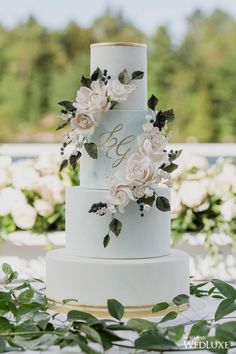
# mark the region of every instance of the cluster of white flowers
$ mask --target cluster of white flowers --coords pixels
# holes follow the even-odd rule
[[[187,209],[191,209],[196,212],[202,212],[207,210],[210,206],[212,198],[215,198],[219,200],[219,210],[223,221],[229,222],[235,219],[236,221],[236,167],[231,160],[226,160],[220,159],[213,165],[209,166],[208,161],[205,157],[199,156],[191,156],[184,153],[179,157],[178,162],[179,168],[172,173],[173,183],[173,188],[171,194],[171,199],[172,217],[177,218]]]
[[[54,155],[41,155],[37,160],[26,159],[14,162],[13,163],[10,157],[0,157],[0,217],[11,215],[16,226],[21,229],[32,229],[36,221],[37,215],[46,216],[53,213],[55,205],[64,203],[64,195],[66,183],[70,183],[70,181],[65,182],[65,180],[60,179],[58,175],[58,171],[60,164],[59,159]],[[27,200],[25,192],[33,192],[34,200],[30,205]]]
[[[128,205],[130,201],[138,201],[153,196],[156,187],[162,185],[169,187],[172,185],[170,174],[160,168],[163,164],[167,167],[170,164],[167,151],[165,149],[168,142],[166,138],[159,129],[159,128],[155,126],[149,121],[143,125],[143,133],[137,137],[138,148],[138,152],[132,154],[127,161],[127,162],[124,174],[119,173],[115,175],[114,181],[110,189],[107,197],[108,205],[113,205],[122,213],[124,212],[124,208]],[[151,206],[143,204],[143,210],[148,210]],[[149,114],[146,117],[147,120],[152,119]]]

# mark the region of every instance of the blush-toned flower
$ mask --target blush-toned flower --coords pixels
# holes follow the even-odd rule
[[[19,207],[16,205],[14,209],[12,211],[12,215],[15,225],[21,229],[25,230],[30,229],[34,226],[36,220],[37,214],[36,210],[31,206],[29,204],[25,204]]]
[[[157,171],[153,162],[148,156],[145,156],[138,153],[133,153],[129,158],[127,162],[126,169],[126,175],[125,177],[129,184],[133,184],[135,186],[141,185],[144,186],[149,186],[155,182],[157,175]]]
[[[143,155],[150,157],[158,166],[159,167],[163,164],[168,162],[168,155],[166,151],[164,151],[167,144],[168,143],[166,138],[159,132],[153,135],[151,134],[145,134],[145,133],[139,136],[138,135],[138,140],[139,152]]]
[[[72,127],[76,129],[78,133],[82,135],[83,136],[88,136],[93,134],[95,127],[94,120],[92,116],[85,113],[79,113],[75,118],[71,119],[71,123]]]
[[[118,80],[112,80],[114,81],[110,81],[107,86],[108,90],[108,96],[109,96],[111,101],[117,102],[119,103],[124,102],[127,100],[130,90],[130,88],[126,86],[128,85],[123,84]]]
[[[107,198],[108,202],[109,202],[113,205],[117,206],[119,211],[122,213],[124,212],[124,208],[127,206],[130,201],[134,199],[133,196],[132,192],[129,186],[124,184],[119,183],[117,184],[112,185],[109,191]]]

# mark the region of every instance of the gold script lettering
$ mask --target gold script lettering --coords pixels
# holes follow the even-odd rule
[[[113,159],[112,154],[115,154],[118,158],[112,163],[112,167],[115,168],[119,166],[127,156],[131,149],[131,147],[127,147],[127,145],[131,144],[135,139],[135,135],[130,135],[126,137],[119,141],[117,137],[115,135],[121,131],[124,127],[123,124],[119,124],[113,128],[112,131],[105,132],[100,135],[99,138],[99,142],[98,146],[101,147],[105,148],[107,158],[112,159]]]

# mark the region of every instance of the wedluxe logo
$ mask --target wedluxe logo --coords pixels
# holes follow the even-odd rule
[[[230,349],[230,342],[224,341],[220,341],[214,338],[200,337],[191,337],[189,338],[186,336],[183,341],[183,344],[186,350],[187,349],[211,350],[220,349]]]

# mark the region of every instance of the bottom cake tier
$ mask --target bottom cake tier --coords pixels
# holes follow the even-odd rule
[[[92,313],[98,317],[106,317],[107,313],[106,309],[107,299],[114,298],[121,302],[125,307],[125,311],[126,317],[139,317],[150,316],[152,307],[159,302],[170,302],[176,295],[189,293],[189,258],[183,251],[172,250],[170,254],[166,256],[156,258],[138,259],[99,259],[78,257],[71,255],[64,249],[51,251],[47,255],[47,264],[46,293],[49,300],[53,305],[55,310],[63,311],[67,311],[71,309],[78,309]],[[63,305],[64,299],[75,299],[79,302],[73,302]]]

